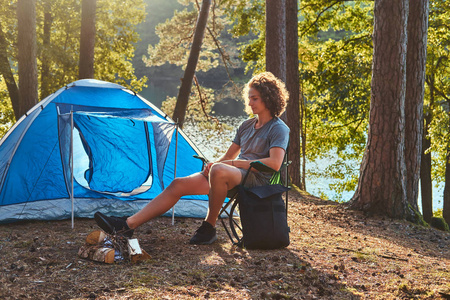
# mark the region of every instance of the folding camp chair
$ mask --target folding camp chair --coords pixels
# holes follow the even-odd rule
[[[227,197],[230,199],[223,205],[219,214],[223,226],[232,243],[236,245],[242,246],[243,238],[243,227],[240,219],[238,198],[240,189],[239,186],[228,191]],[[243,187],[252,168],[256,169],[258,171],[272,174],[269,185],[281,185],[285,187],[289,187],[288,167],[290,163],[288,160],[287,150],[281,168],[277,171],[258,161],[252,162],[240,186]],[[288,213],[288,188],[285,189],[285,198],[284,203],[286,218]],[[207,160],[205,158],[198,156],[193,156],[202,160],[205,166],[207,164]]]

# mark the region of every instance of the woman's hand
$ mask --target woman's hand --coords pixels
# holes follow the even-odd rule
[[[205,167],[202,173],[204,176],[208,178],[209,177],[209,173],[210,169],[214,163],[213,162],[209,162]]]
[[[233,160],[223,160],[225,161],[211,162],[210,162],[207,164],[202,172],[203,175],[208,178],[210,170],[213,164],[218,163],[226,164],[232,166],[237,167],[232,163],[236,162]]]

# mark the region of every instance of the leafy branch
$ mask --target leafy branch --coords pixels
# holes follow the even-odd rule
[[[216,125],[220,127],[221,125],[220,121],[215,117],[207,113],[206,109],[207,99],[204,99],[202,95],[203,95],[201,88],[199,84],[196,76],[194,74],[194,80],[198,93],[201,106],[202,110],[203,113],[206,118],[212,120],[216,123]]]

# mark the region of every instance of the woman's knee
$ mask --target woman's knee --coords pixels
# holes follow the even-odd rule
[[[209,191],[209,187],[208,182],[203,175],[199,174],[195,174],[195,175],[184,177],[175,178],[169,185],[166,189],[166,191],[171,193],[175,196],[181,197],[187,195],[192,195],[205,194]]]
[[[166,189],[166,190],[177,193],[181,193],[183,189],[184,188],[186,183],[185,183],[183,178],[175,178],[169,185]]]
[[[241,174],[239,170],[224,164],[215,164],[210,171],[210,182],[211,186],[224,184],[226,185],[229,190],[240,183]]]
[[[209,175],[211,180],[215,181],[216,180],[220,180],[222,181],[226,179],[229,175],[229,171],[226,165],[222,164],[214,164],[211,168]]]

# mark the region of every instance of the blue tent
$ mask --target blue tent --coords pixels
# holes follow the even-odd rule
[[[73,209],[75,217],[91,217],[97,211],[116,216],[133,214],[161,192],[176,177],[185,176],[201,170],[202,162],[192,156],[202,154],[170,118],[145,99],[120,85],[96,80],[87,79],[74,82],[62,88],[39,103],[17,122],[0,142],[0,223],[22,220],[46,220],[70,218]],[[174,208],[175,216],[204,217],[207,210],[207,195],[183,197]]]

